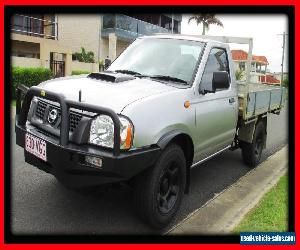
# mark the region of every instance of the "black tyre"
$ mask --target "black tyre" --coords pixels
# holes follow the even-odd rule
[[[255,167],[260,161],[264,144],[266,133],[264,123],[261,121],[259,121],[256,126],[255,131],[253,137],[253,142],[251,143],[242,142],[241,144],[242,154],[243,159],[245,163],[246,164],[250,167]]]
[[[182,149],[177,145],[169,145],[163,152],[154,167],[150,168],[139,176],[137,178],[135,183],[134,198],[134,204],[139,217],[146,223],[155,228],[162,228],[168,225],[175,215],[180,205],[184,192],[186,177],[186,161]]]

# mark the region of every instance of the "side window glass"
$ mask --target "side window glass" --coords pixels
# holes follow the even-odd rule
[[[227,54],[225,49],[216,48],[212,48],[208,57],[207,61],[201,80],[201,89],[204,89],[211,90],[212,84],[213,72],[222,71],[227,71],[229,75],[229,65],[227,57]]]

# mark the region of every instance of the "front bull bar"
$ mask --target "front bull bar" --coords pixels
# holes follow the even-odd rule
[[[73,108],[99,114],[100,115],[105,115],[109,116],[112,120],[114,124],[114,137],[113,156],[120,156],[120,121],[118,115],[111,109],[97,106],[80,102],[69,100],[62,94],[55,93],[51,91],[45,90],[39,87],[33,86],[35,87],[28,88],[23,85],[19,85],[17,88],[16,113],[16,118],[18,126],[25,127],[29,110],[33,97],[40,97],[52,101],[60,103],[61,113],[60,136],[60,140],[59,142],[61,146],[67,146],[69,142],[69,136],[70,124],[69,120],[70,108]],[[22,93],[24,97],[22,102]]]

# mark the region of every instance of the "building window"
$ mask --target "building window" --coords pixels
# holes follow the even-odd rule
[[[19,41],[13,40],[11,43],[11,54],[12,56],[23,57],[40,59],[40,45],[36,43],[34,43]]]
[[[173,34],[174,33],[179,33],[179,24],[180,22],[176,20],[174,20]]]
[[[32,15],[28,16],[20,15],[14,15],[12,18],[12,28],[14,33],[26,35],[33,36],[43,37],[44,29],[44,24],[42,20],[43,19],[43,15]]]
[[[162,15],[161,18],[161,27],[171,30],[172,28],[172,19],[169,17]]]
[[[11,56],[21,57],[32,58],[40,59],[40,54],[36,53],[19,52],[13,52],[12,50]]]
[[[155,25],[159,25],[159,15],[157,14],[130,14],[126,16],[132,17],[139,20]]]

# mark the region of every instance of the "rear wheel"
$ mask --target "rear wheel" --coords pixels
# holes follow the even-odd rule
[[[242,155],[244,161],[247,165],[251,167],[255,167],[260,161],[264,144],[265,140],[266,133],[264,123],[261,121],[259,121],[256,126],[254,134],[252,143],[248,143],[244,142],[241,143]]]
[[[171,145],[166,148],[158,160],[154,167],[149,169],[137,178],[135,185],[134,196],[134,203],[139,217],[146,223],[155,228],[162,228],[168,225],[175,215],[180,205],[184,192],[186,176],[186,163],[183,151],[178,145]]]

